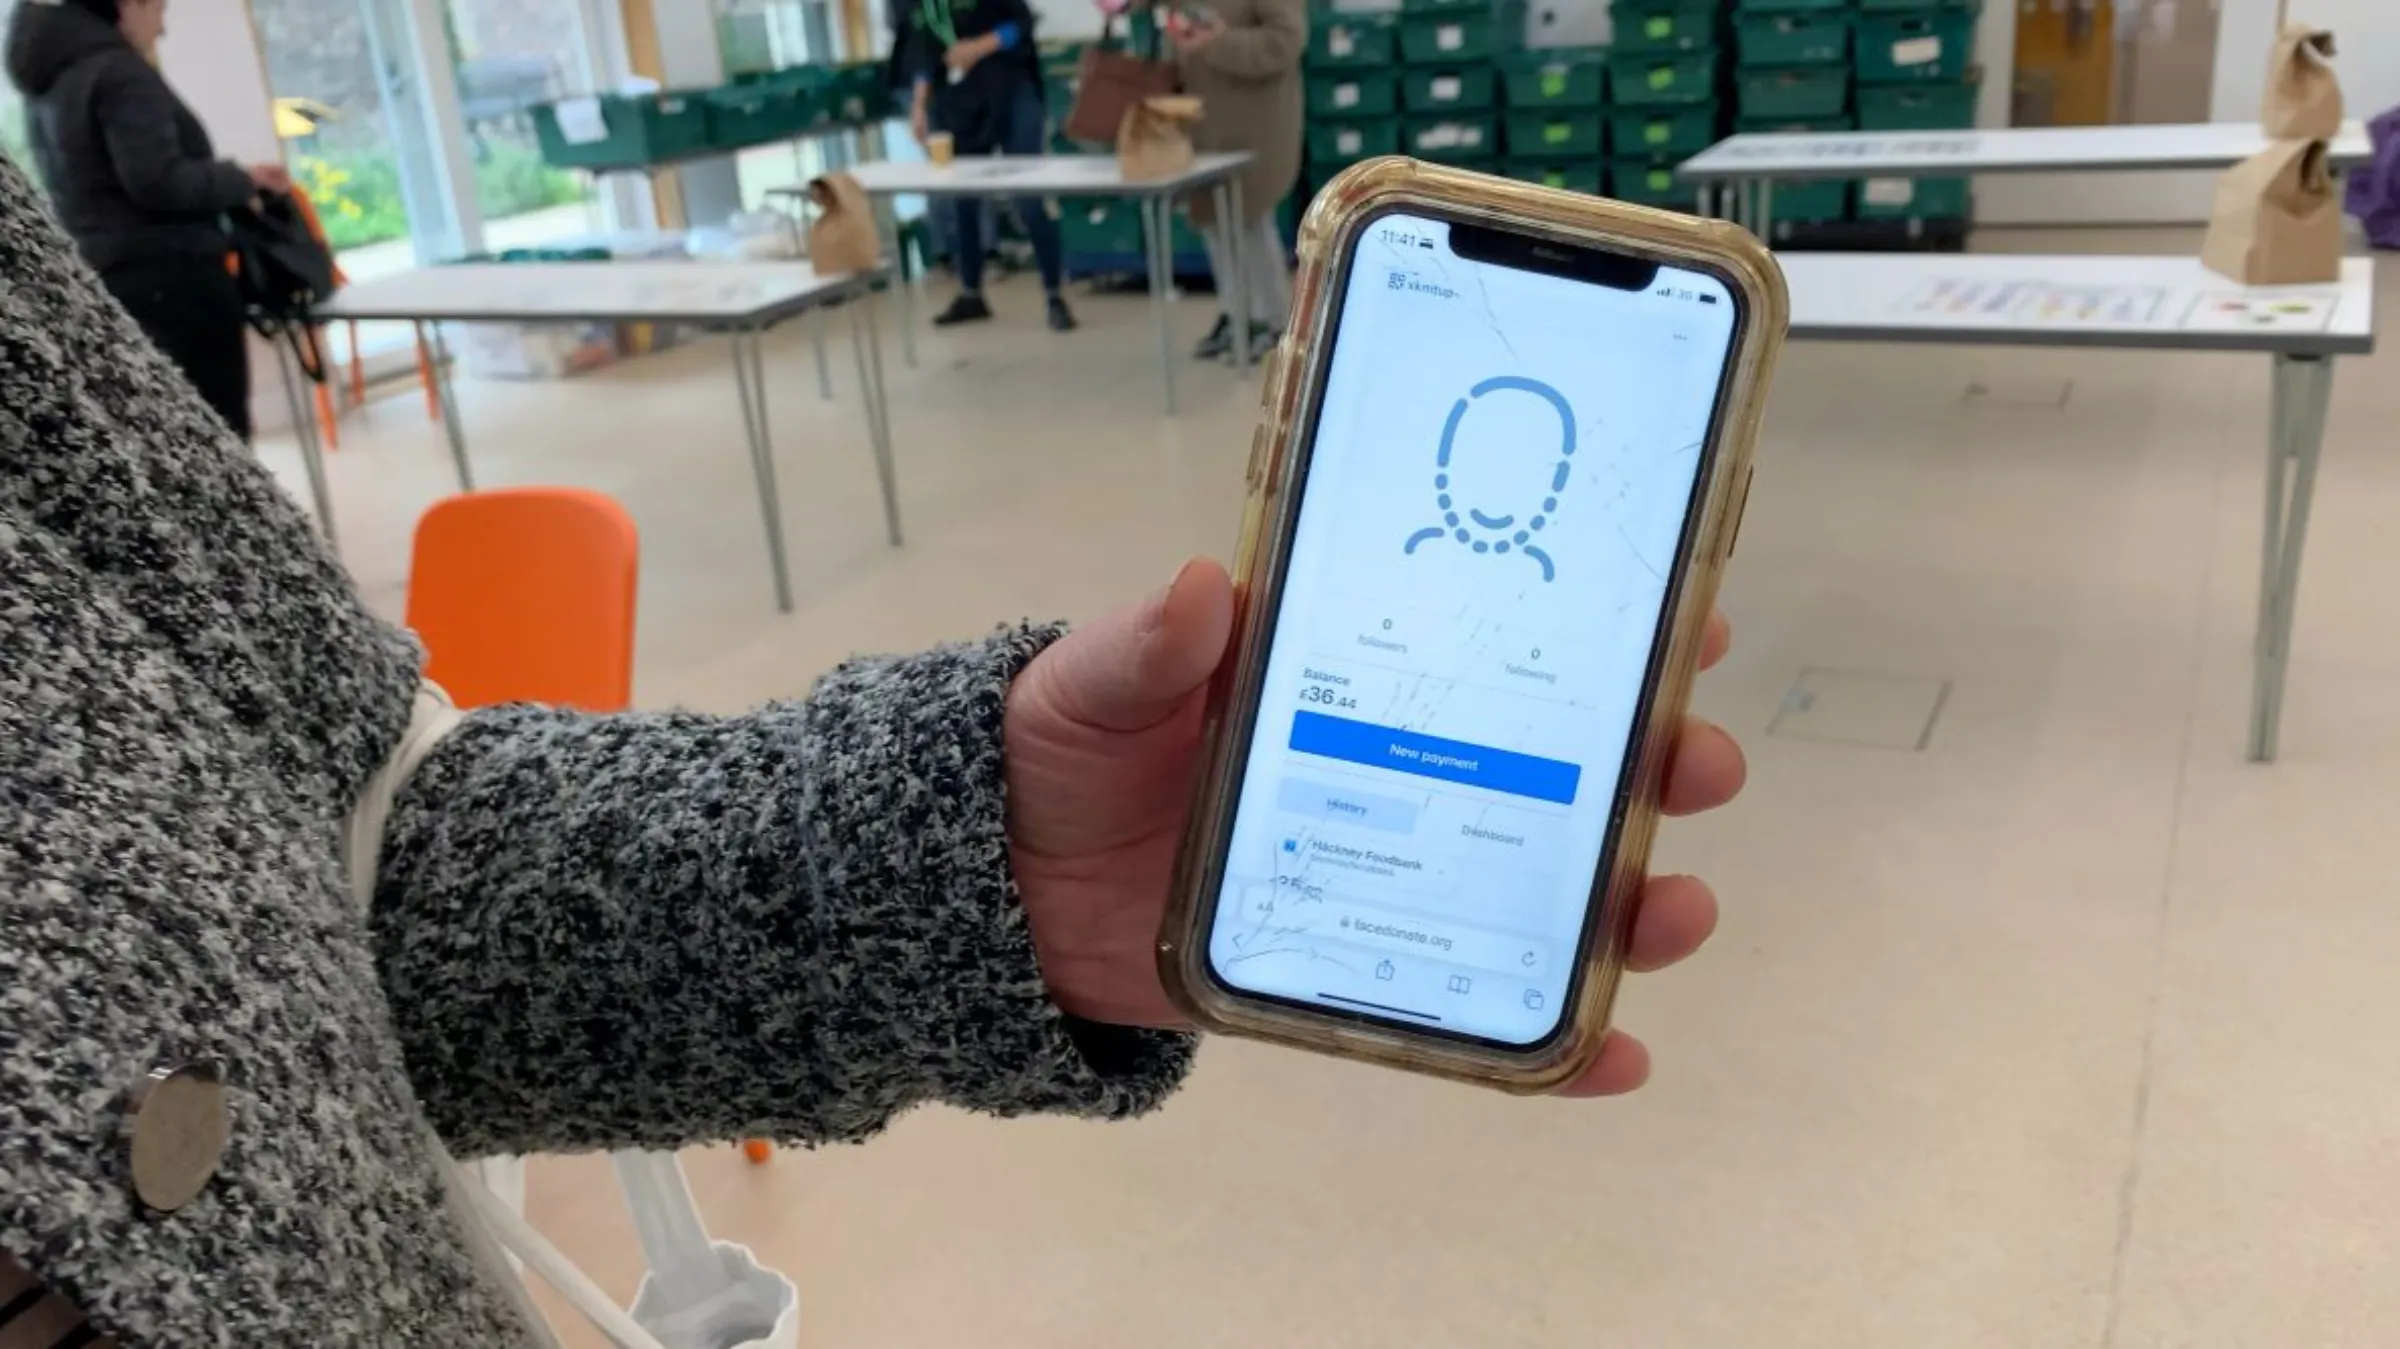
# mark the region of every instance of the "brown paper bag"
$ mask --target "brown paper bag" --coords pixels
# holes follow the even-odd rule
[[[2262,102],[2262,129],[2271,140],[2326,140],[2339,134],[2343,118],[2343,101],[2339,81],[2331,62],[2336,50],[2331,32],[2294,22],[2283,27],[2275,45]]]
[[[1188,128],[1199,120],[1202,109],[1201,100],[1188,96],[1153,96],[1128,109],[1117,136],[1117,153],[1122,173],[1128,181],[1147,181],[1172,177],[1189,168],[1196,156]]]
[[[2225,172],[2220,179],[2200,259],[2206,267],[2247,286],[2331,282],[2339,278],[2343,244],[2343,215],[2322,140],[2278,142]]]
[[[848,173],[833,173],[810,180],[806,192],[817,216],[807,231],[806,248],[811,268],[822,274],[846,273],[873,269],[881,263],[881,248],[867,196],[858,181]]]

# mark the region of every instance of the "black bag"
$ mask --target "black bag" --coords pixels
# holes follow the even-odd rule
[[[321,384],[326,380],[325,363],[318,345],[314,306],[331,297],[336,288],[334,255],[313,235],[292,198],[281,193],[262,193],[255,204],[236,210],[228,217],[238,279],[250,323],[264,338],[287,341],[309,379]]]

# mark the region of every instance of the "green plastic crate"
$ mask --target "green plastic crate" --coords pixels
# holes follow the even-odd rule
[[[1817,134],[1849,132],[1857,129],[1856,119],[1848,114],[1811,118],[1738,118],[1734,129],[1741,134]]]
[[[1706,148],[1717,139],[1718,112],[1714,105],[1684,109],[1664,109],[1615,113],[1610,117],[1607,141],[1617,155],[1686,156]]]
[[[835,124],[842,78],[834,66],[801,65],[743,75],[719,91],[738,89],[774,93],[797,100],[804,129]]]
[[[1716,46],[1718,18],[1712,6],[1681,4],[1668,0],[1620,0],[1610,8],[1616,53],[1672,53],[1704,50]]]
[[[1063,250],[1071,254],[1142,254],[1144,236],[1141,212],[1134,202],[1117,199],[1077,199],[1060,203],[1059,226]]]
[[[1718,54],[1713,50],[1694,53],[1617,53],[1611,55],[1608,81],[1612,102],[1617,106],[1648,106],[1692,104],[1714,100],[1717,92]]]
[[[1821,222],[1847,219],[1850,212],[1850,185],[1842,179],[1774,181],[1771,194],[1765,198],[1772,222]]]
[[[1511,108],[1560,107],[1601,107],[1605,98],[1607,65],[1605,48],[1581,48],[1521,53],[1503,60],[1499,67],[1504,103]]]
[[[1596,160],[1604,148],[1606,121],[1598,111],[1557,110],[1548,112],[1513,112],[1505,118],[1506,150],[1511,158],[1559,158]]]
[[[606,134],[601,139],[583,144],[570,143],[561,133],[555,104],[537,105],[533,110],[537,139],[545,162],[562,168],[645,164],[704,151],[710,147],[711,112],[706,97],[681,91],[648,95],[599,97],[598,104]]]
[[[1399,8],[1405,14],[1473,12],[1488,11],[1491,7],[1491,0],[1401,0]]]
[[[1632,158],[1611,160],[1608,173],[1608,194],[1625,202],[1689,212],[1697,206],[1697,186],[1679,181],[1673,171],[1677,161],[1667,159]]]
[[[719,149],[739,149],[794,139],[813,124],[816,108],[810,99],[795,90],[758,83],[738,83],[709,91],[705,96],[709,106],[710,146]]]
[[[1948,130],[1972,129],[1975,125],[1979,88],[1973,83],[1932,83],[1885,86],[1863,86],[1855,92],[1859,129],[1870,131]]]
[[[1401,83],[1402,108],[1411,113],[1490,110],[1495,102],[1495,77],[1492,68],[1487,65],[1457,68],[1412,67],[1406,70]]]
[[[1737,15],[1768,14],[1821,13],[1847,10],[1853,7],[1853,0],[1734,0],[1732,8]]]
[[[1907,12],[1918,13],[1934,10],[1944,10],[1976,12],[1980,9],[1979,0],[1857,0],[1856,8],[1865,13],[1890,13]]]
[[[1337,166],[1376,156],[1399,153],[1400,147],[1399,121],[1389,118],[1356,120],[1311,120],[1306,129],[1306,158],[1312,166]]]
[[[1402,125],[1402,152],[1425,160],[1449,163],[1473,162],[1492,159],[1499,150],[1498,119],[1490,114],[1461,114],[1457,115],[1406,118]]]
[[[1344,71],[1325,75],[1311,74],[1306,77],[1306,106],[1310,117],[1358,118],[1390,115],[1398,111],[1399,78],[1396,73],[1375,71]]]
[[[1847,112],[1850,74],[1846,69],[1832,67],[1741,71],[1737,79],[1739,115],[1745,119],[1777,118],[1806,119],[1839,115]]]
[[[1956,82],[1966,77],[1971,67],[1977,17],[1975,11],[1942,9],[1910,13],[1881,14],[1862,17],[1857,30],[1856,71],[1861,84],[1920,82]]]
[[[1408,64],[1455,64],[1490,60],[1498,48],[1497,23],[1492,15],[1479,11],[1461,11],[1446,14],[1409,16],[1403,19],[1398,28],[1401,59]]]
[[[1604,191],[1604,170],[1598,159],[1586,162],[1559,162],[1510,158],[1502,163],[1500,171],[1506,177],[1553,188],[1597,195]]]
[[[1860,219],[1954,219],[1966,217],[1971,212],[1971,183],[1967,177],[1947,178],[1869,178],[1858,183],[1857,214]]]
[[[1792,66],[1842,64],[1850,59],[1851,17],[1845,12],[1807,14],[1747,14],[1737,17],[1735,24],[1737,59],[1743,66]]]
[[[863,61],[836,66],[829,99],[834,120],[843,125],[870,126],[880,122],[889,116],[893,105],[884,64],[880,61]],[[1069,69],[1071,89],[1073,71]]]
[[[1395,21],[1385,15],[1341,15],[1321,19],[1312,24],[1306,61],[1311,70],[1374,68],[1393,64],[1398,55]]]

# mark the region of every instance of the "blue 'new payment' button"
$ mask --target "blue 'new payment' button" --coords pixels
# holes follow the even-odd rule
[[[1565,805],[1573,802],[1581,774],[1579,765],[1302,710],[1295,714],[1289,745],[1292,750],[1356,764],[1387,769]]]

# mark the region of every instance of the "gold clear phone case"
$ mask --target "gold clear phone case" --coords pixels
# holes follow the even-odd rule
[[[1264,381],[1264,411],[1247,466],[1249,496],[1233,573],[1239,596],[1236,649],[1212,701],[1204,770],[1159,941],[1159,966],[1171,997],[1203,1027],[1529,1094],[1556,1088],[1576,1076],[1598,1051],[1621,968],[1624,941],[1655,833],[1662,773],[1695,676],[1701,641],[1747,495],[1753,446],[1772,367],[1786,333],[1788,304],[1781,272],[1763,244],[1736,226],[1394,157],[1354,165],[1322,188],[1301,223],[1293,323]],[[1207,955],[1239,788],[1243,746],[1254,726],[1314,417],[1327,367],[1347,263],[1369,221],[1394,211],[1427,213],[1711,272],[1741,300],[1729,373],[1703,465],[1697,522],[1667,601],[1666,649],[1644,723],[1636,727],[1627,757],[1634,775],[1627,812],[1587,916],[1581,968],[1560,1033],[1541,1046],[1520,1050],[1370,1023],[1226,988],[1210,973]]]

